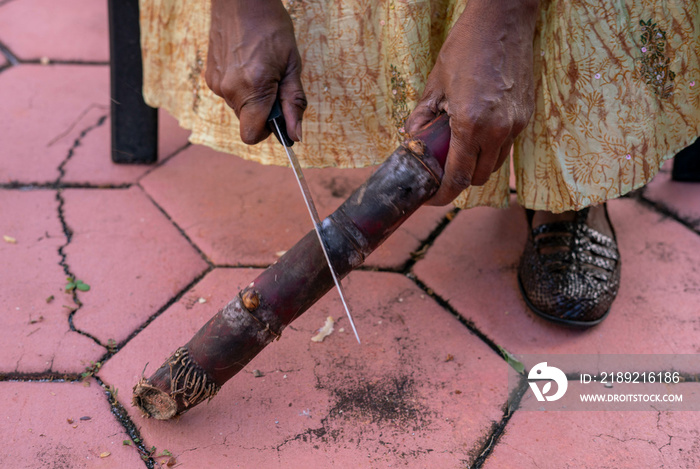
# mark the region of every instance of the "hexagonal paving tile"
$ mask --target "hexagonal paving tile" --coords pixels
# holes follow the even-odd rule
[[[634,469],[642,467],[657,468],[667,467],[691,469],[700,466],[700,442],[696,415],[692,412],[652,412],[640,411],[618,412],[551,412],[517,411],[510,420],[503,435],[484,465],[484,469],[497,469],[515,466],[522,469],[573,468]]]
[[[25,60],[39,59],[45,57],[55,60],[78,61],[109,61],[109,46],[107,16],[107,2],[88,0],[63,0],[59,2],[48,0],[23,0],[10,2],[0,7],[0,40],[19,58]]]
[[[114,164],[111,160],[111,122],[108,117],[101,126],[93,130],[82,139],[79,146],[74,149],[72,156],[65,165],[65,176],[60,180],[64,183],[99,185],[116,185],[133,183],[146,173],[154,169],[155,165],[134,165]],[[190,132],[180,127],[175,119],[163,110],[159,110],[159,161],[163,160],[185,146]]]
[[[0,205],[2,212],[0,219],[0,236],[7,237],[0,240],[0,257],[2,264],[0,271],[0,303],[3,307],[3,312],[0,316],[0,372],[34,373],[48,371],[64,373],[78,373],[84,370],[86,361],[96,360],[105,353],[104,349],[88,338],[70,330],[68,320],[69,308],[75,308],[72,297],[64,292],[67,277],[59,263],[61,259],[58,250],[66,241],[58,216],[58,204],[55,191],[30,191],[0,190]]]
[[[313,228],[291,168],[265,166],[198,146],[192,146],[143,179],[141,183],[145,189],[216,265],[269,265],[279,257],[275,253],[289,249]],[[375,252],[366,262],[368,266],[394,268],[402,266],[448,211],[448,207],[423,207]],[[370,176],[372,168],[358,170],[318,169],[304,170],[321,217],[327,216]]]
[[[363,344],[358,346],[345,318],[337,295],[328,295],[284,331],[282,339],[266,348],[238,375],[228,382],[211,402],[195,408],[175,422],[144,420],[133,407],[129,409],[147,444],[170,449],[181,463],[210,467],[236,464],[247,467],[327,466],[344,467],[358,466],[461,467],[476,457],[473,453],[493,423],[501,418],[506,395],[506,363],[447,312],[441,309],[406,277],[390,273],[354,272],[347,278],[348,296]],[[176,347],[183,344],[222,306],[259,273],[252,269],[216,269],[109,360],[99,373],[102,379],[120,389],[119,399],[126,402],[146,363],[150,374]],[[320,344],[309,341],[328,315],[338,318],[334,332]],[[263,376],[255,379],[253,369],[259,370]]]
[[[700,231],[700,183],[694,182],[679,182],[671,180],[671,170],[673,161],[670,161],[665,164],[663,169],[645,188],[643,193],[644,197],[672,212],[685,221],[696,230]]]
[[[3,143],[3,153],[14,157],[0,159],[0,184],[15,181],[23,183],[43,183],[56,181],[60,174],[58,168],[82,131],[96,125],[102,116],[108,114],[109,96],[108,67],[82,66],[63,66],[19,65],[0,72],[0,101],[4,107],[0,117],[0,139]]]
[[[526,222],[522,209],[514,206],[505,211],[483,208],[460,212],[414,269],[416,275],[489,338],[513,353],[650,353],[696,353],[700,351],[697,338],[700,321],[698,314],[700,291],[700,237],[680,224],[648,209],[631,199],[609,201],[610,215],[616,229],[622,257],[622,280],[619,294],[608,318],[599,326],[583,331],[571,330],[549,323],[530,312],[521,297],[517,280],[517,267],[526,236]]]
[[[110,338],[119,343],[135,330],[208,267],[205,261],[137,186],[127,190],[64,190],[66,221],[73,233],[72,241],[65,249],[68,264],[75,276],[92,286],[91,291],[78,293],[83,306],[74,317],[76,327],[97,337],[105,345]]]
[[[0,382],[0,399],[3,403],[2,423],[3,435],[3,448],[0,454],[0,466],[8,468],[12,467],[91,468],[131,468],[144,467],[136,448],[122,444],[129,436],[111,413],[103,389],[94,382],[90,387],[74,383]]]

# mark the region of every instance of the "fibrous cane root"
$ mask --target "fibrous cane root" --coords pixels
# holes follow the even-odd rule
[[[133,392],[132,404],[138,407],[146,417],[150,417],[160,420],[167,420],[182,414],[192,407],[215,396],[220,388],[201,367],[191,360],[188,350],[182,346],[174,352],[166,362],[169,369],[170,392],[166,393],[154,385],[146,378],[142,378],[135,386]]]

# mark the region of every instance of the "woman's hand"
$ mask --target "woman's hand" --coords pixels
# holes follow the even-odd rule
[[[270,132],[267,126],[267,118],[278,94],[287,126],[287,133],[294,141],[300,141],[302,134],[302,117],[307,104],[300,77],[302,66],[295,40],[292,21],[280,0],[212,0],[211,21],[207,67],[205,75],[207,84],[214,93],[224,98],[239,118],[241,140],[248,144],[255,144],[267,138]]]
[[[538,6],[538,0],[470,0],[442,47],[435,65],[429,76],[423,96],[407,121],[406,128],[409,133],[417,130],[445,111],[450,116],[451,138],[445,170],[440,189],[429,203],[435,205],[448,204],[470,185],[484,185],[491,173],[501,166],[510,152],[514,139],[523,129],[531,116],[534,106],[532,62],[533,56],[532,46]]]

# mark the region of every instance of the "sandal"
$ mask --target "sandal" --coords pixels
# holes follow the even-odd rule
[[[607,210],[604,205],[606,219],[610,226],[613,234],[611,238],[593,229],[586,224],[589,208],[578,211],[574,221],[546,223],[532,229],[532,222],[535,211],[526,210],[530,230],[525,249],[520,261],[518,276],[520,289],[529,308],[538,315],[553,322],[576,327],[589,327],[600,323],[607,315],[619,290],[621,263],[615,235]]]

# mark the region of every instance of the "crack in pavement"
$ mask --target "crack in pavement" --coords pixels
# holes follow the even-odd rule
[[[59,265],[61,266],[66,276],[74,279],[77,278],[68,264],[65,249],[72,241],[73,232],[67,223],[65,216],[65,200],[62,194],[63,189],[61,186],[62,180],[66,173],[65,166],[74,155],[76,150],[81,144],[83,138],[93,130],[103,125],[108,116],[106,114],[99,117],[95,123],[82,130],[69,149],[66,156],[57,168],[59,175],[55,182],[57,188],[56,194],[58,218],[62,228],[63,233],[67,241],[58,248],[58,253],[60,257]],[[75,313],[82,308],[83,304],[78,297],[78,293],[77,288],[72,290],[72,299],[76,307],[72,309],[68,316],[69,329],[89,338],[102,347],[108,348],[94,336],[75,327],[73,320]]]
[[[91,103],[82,111],[81,111],[74,121],[63,131],[50,140],[46,146],[50,147],[60,140],[67,136],[83,118],[90,110],[94,109],[109,110],[109,106],[99,104],[95,103]]]
[[[414,283],[441,307],[450,313],[464,326],[479,339],[491,348],[504,361],[508,361],[495,341],[479,330],[473,322],[465,318],[444,299],[438,295],[415,275],[411,270],[417,262],[423,259],[434,243],[461,210],[454,207],[435,228],[414,253],[406,263],[401,273]],[[522,381],[518,387],[513,390],[504,406],[503,416],[499,422],[494,421],[492,427],[481,440],[481,445],[477,440],[472,453],[477,455],[469,469],[480,469],[490,455],[503,434],[505,429],[518,406],[527,389],[527,381]]]
[[[132,187],[134,183],[110,184],[97,184],[68,182],[68,183],[63,182],[57,183],[56,181],[50,182],[29,182],[11,181],[7,183],[0,183],[0,189],[17,190],[47,190],[70,189],[85,189],[96,190],[100,189],[111,190],[117,190],[128,189]]]
[[[14,382],[76,382],[81,380],[81,375],[74,373],[37,372],[19,372],[16,371],[12,372],[0,372],[0,382],[7,382],[5,381]]]
[[[151,202],[172,225],[178,232],[191,246],[200,256],[205,263],[211,268],[216,267],[212,260],[208,258],[208,257],[187,234],[185,231],[160,204],[158,204],[155,200],[139,183],[138,186],[142,191],[143,193]]]
[[[689,217],[684,217],[671,207],[662,202],[649,199],[645,196],[645,190],[642,189],[629,197],[635,200],[643,206],[661,215],[666,218],[672,219],[698,235],[700,235],[700,219],[696,219]]]
[[[181,153],[192,145],[188,140],[187,142],[167,155],[158,155],[158,160],[149,167],[143,174],[138,177],[137,182],[140,186],[141,181],[150,174],[164,165],[170,160]]]
[[[2,68],[4,69],[12,66],[17,65],[21,62],[15,55],[4,43],[0,42],[0,53],[7,59],[8,65]]]
[[[478,469],[482,468],[484,464],[495,448],[503,434],[510,420],[519,406],[522,399],[528,389],[527,380],[522,379],[518,387],[513,390],[509,396],[504,408],[504,412],[503,416],[499,422],[493,422],[490,434],[486,435],[482,440],[482,444],[480,448],[475,448],[476,457],[472,465],[466,469]]]
[[[107,386],[98,376],[92,376],[104,390],[112,414],[124,429],[133,444],[128,446],[134,446],[138,452],[147,469],[154,469],[157,462],[154,460],[152,452],[144,442],[142,438],[139,430],[130,417],[127,411],[116,398],[116,389],[111,386]]]

